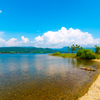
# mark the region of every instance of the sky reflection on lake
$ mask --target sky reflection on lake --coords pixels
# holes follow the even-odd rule
[[[65,58],[49,56],[46,54],[1,54],[0,57],[0,83],[1,97],[2,99],[6,99],[10,98],[10,100],[14,99],[23,100],[21,99],[27,100],[28,96],[30,100],[34,97],[34,100],[38,100],[42,99],[42,100],[46,99],[49,100],[49,99],[53,100],[54,98],[57,100],[60,98],[65,98],[67,100],[66,98],[70,98],[72,100],[76,98],[81,95],[80,92],[85,84],[86,87],[90,81],[92,81],[93,78],[97,71],[93,72],[89,72],[84,70],[79,69],[84,66],[86,67],[90,67],[95,69],[97,68],[92,66],[95,65],[97,65],[97,63],[90,61],[80,59],[70,58]],[[74,97],[72,98],[69,97]],[[45,94],[44,92],[45,90]]]

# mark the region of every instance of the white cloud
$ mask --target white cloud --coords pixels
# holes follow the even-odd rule
[[[2,31],[1,30],[0,35],[5,33]]]
[[[23,35],[21,38],[23,40],[19,41],[17,40],[19,39],[13,38],[12,38],[6,42],[5,43],[6,46],[26,46],[24,45],[28,46],[28,44],[27,44],[29,41],[29,39],[24,37]]]
[[[5,46],[5,40],[1,38],[0,39],[0,47]]]
[[[5,43],[6,46],[18,46],[19,44],[18,40],[16,38],[12,38],[6,42]]]
[[[96,39],[94,39],[92,35],[87,32],[83,32],[78,29],[73,29],[71,28],[67,30],[65,27],[63,27],[59,30],[54,32],[53,31],[49,31],[45,33],[41,36],[36,37],[35,40],[36,41],[29,41],[29,39],[27,37],[21,36],[21,41],[17,40],[19,39],[13,38],[12,38],[7,41],[5,41],[5,40],[1,38],[2,34],[4,34],[4,32],[0,32],[0,46],[28,46],[43,47],[56,48],[60,48],[65,46],[69,46],[73,44],[78,44],[82,46],[90,46],[99,45],[100,47],[100,38]]]
[[[2,13],[1,9],[0,12],[1,13]]]
[[[29,42],[29,39],[24,37],[23,35],[21,38],[23,43],[25,43]]]
[[[38,46],[45,47],[49,47],[53,48],[54,46],[54,48],[58,47],[62,47],[74,44],[84,45],[82,46],[90,45],[94,46],[96,44],[100,44],[100,38],[96,39],[93,38],[92,35],[87,32],[83,32],[78,29],[75,29],[75,30],[71,28],[68,30],[64,27],[62,27],[61,30],[55,31],[57,32],[49,31],[45,33],[41,36],[39,36],[35,38],[36,44]]]

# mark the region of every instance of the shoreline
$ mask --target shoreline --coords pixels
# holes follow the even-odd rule
[[[89,88],[87,93],[78,99],[79,100],[100,100],[100,72],[97,78],[93,83],[90,88]],[[96,59],[92,59],[92,61],[94,61],[100,63],[100,60]]]
[[[94,82],[89,84],[91,84],[89,88],[88,89],[88,90],[83,96],[78,98],[78,100],[100,100],[100,59],[99,60],[97,59],[91,59],[91,61],[97,62],[99,65],[97,67],[99,68],[97,76],[95,76],[92,82]],[[69,56],[68,54],[63,56],[64,55],[59,54],[61,55],[57,54],[59,55],[50,55],[53,56],[57,56],[65,58],[69,57],[73,58],[73,56],[74,55]],[[75,57],[74,58],[79,59],[81,58]]]
[[[93,83],[86,94],[77,100],[100,100],[100,74],[94,83]]]
[[[100,63],[100,60],[96,59],[92,59],[91,61],[94,61]]]
[[[88,89],[88,91],[81,97],[78,98],[78,100],[100,100],[100,59],[98,60],[98,59],[91,59],[91,61],[97,62],[99,65],[97,66],[99,69],[98,69],[98,73],[96,77],[94,77],[93,81],[92,81],[93,83],[91,83],[90,87]],[[51,56],[59,56],[59,57],[63,57],[63,58],[71,57],[72,59],[74,56],[76,59],[78,59],[78,57],[75,57],[75,55],[73,56],[73,54],[68,55],[68,54],[64,54],[64,55],[59,53],[59,52],[55,54],[53,54]],[[79,58],[80,59],[80,58]]]

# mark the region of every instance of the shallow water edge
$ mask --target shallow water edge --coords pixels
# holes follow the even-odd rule
[[[55,57],[49,56],[45,54],[39,54],[35,55],[27,54],[23,54],[15,55],[17,54],[13,55],[4,55],[0,56],[0,81],[1,79],[0,86],[0,91],[1,89],[0,95],[1,95],[0,99],[3,100],[14,100],[12,99],[19,100],[34,100],[41,100],[64,100],[62,99],[69,100],[75,100],[77,99],[86,93],[90,83],[93,81],[94,77],[98,74],[97,67],[93,66],[98,64],[95,62],[84,60],[72,58],[67,58]],[[95,70],[97,71],[91,72],[79,69],[83,66],[93,68],[97,69]]]

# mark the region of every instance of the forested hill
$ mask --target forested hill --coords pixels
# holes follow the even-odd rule
[[[49,48],[43,48],[29,47],[0,47],[0,53],[53,53],[57,51],[55,50],[53,50]]]

